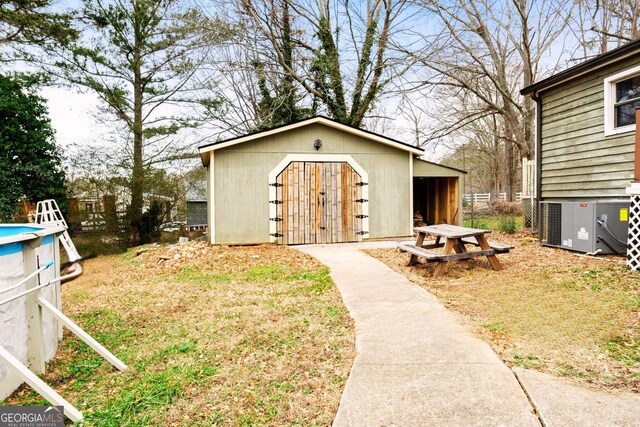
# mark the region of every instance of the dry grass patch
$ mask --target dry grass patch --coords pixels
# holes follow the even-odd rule
[[[613,260],[585,258],[567,251],[540,246],[535,239],[523,234],[513,236],[494,232],[492,236],[496,241],[515,244],[516,248],[511,253],[497,256],[504,267],[504,271],[493,271],[484,257],[467,261],[450,263],[444,277],[431,278],[436,264],[428,263],[412,267],[406,266],[410,255],[394,250],[372,250],[368,252],[436,295],[449,307],[465,315],[508,364],[530,368],[570,377],[599,386],[640,391],[640,275],[626,269],[620,258]]]
[[[85,413],[86,425],[185,425],[327,425],[331,423],[354,356],[354,328],[325,267],[310,257],[290,249],[274,246],[224,248],[198,243],[169,247],[149,246],[137,257],[135,249],[121,255],[98,258],[85,262],[85,275],[64,287],[64,311],[130,366],[129,372],[117,373],[77,339],[65,336],[57,357],[49,366],[46,380]],[[10,404],[32,404],[42,401],[26,386],[5,403]]]

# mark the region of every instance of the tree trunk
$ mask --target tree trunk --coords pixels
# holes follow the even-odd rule
[[[141,65],[140,45],[142,37],[140,33],[140,28],[138,15],[136,12],[134,34],[134,48],[132,65],[134,76],[133,91],[134,99],[133,140],[133,165],[131,183],[130,227],[132,232],[132,240],[136,241],[140,238],[137,232],[137,227],[143,212],[144,175],[143,162],[143,128],[142,117],[143,95],[143,83]]]
[[[291,73],[285,71],[282,84],[282,92],[285,109],[285,123],[291,123],[298,120],[295,91],[294,80]],[[291,32],[291,26],[289,8],[289,1],[285,0],[283,3],[282,26],[282,41],[283,59],[289,69],[293,69],[293,50]]]
[[[523,63],[523,88],[533,84],[535,78],[534,67],[531,57],[531,39],[528,18],[525,12],[527,8],[527,0],[516,0],[517,7],[520,14],[522,27],[521,42],[522,49],[520,50]],[[534,134],[533,130],[535,125],[535,106],[532,97],[528,95],[523,98],[523,105],[525,110],[523,128],[524,126],[524,142],[523,140],[524,149],[519,150],[520,158],[530,158],[534,150]]]
[[[513,144],[507,144],[507,151],[508,173],[508,181],[507,196],[507,200],[511,202],[514,200],[513,194],[514,182],[514,148]]]

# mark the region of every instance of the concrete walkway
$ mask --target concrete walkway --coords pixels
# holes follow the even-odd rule
[[[633,393],[613,393],[588,389],[540,372],[515,368],[513,372],[503,364],[488,345],[470,333],[434,296],[360,250],[375,247],[396,247],[396,242],[374,242],[359,244],[297,246],[330,267],[332,276],[356,325],[356,358],[345,388],[335,420],[334,426],[515,426],[574,427],[593,426],[640,426],[640,395]]]
[[[378,261],[359,251],[367,244],[335,244],[325,245],[299,246],[298,249],[315,257],[331,269],[331,274],[356,325],[356,357],[333,425],[342,426],[541,426],[532,406],[513,373],[501,361],[487,344],[473,335],[432,295]],[[368,246],[396,247],[396,242],[377,242]]]
[[[636,393],[624,392],[610,392],[590,389],[576,385],[565,379],[556,377],[536,371],[514,368],[515,373],[531,399],[546,427],[580,427],[621,426],[635,427],[640,426],[640,395]]]

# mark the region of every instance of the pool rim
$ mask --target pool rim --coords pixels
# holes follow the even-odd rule
[[[65,227],[56,225],[48,226],[31,223],[20,223],[18,224],[0,224],[0,227],[14,228],[25,227],[40,229],[32,231],[15,234],[10,236],[0,237],[0,246],[15,243],[20,243],[41,238],[55,234],[62,234],[66,229]]]

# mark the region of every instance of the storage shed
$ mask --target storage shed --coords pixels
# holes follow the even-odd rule
[[[462,219],[461,186],[463,171],[418,159],[423,153],[422,149],[381,135],[341,124],[325,117],[318,116],[278,128],[204,145],[199,148],[202,161],[207,170],[207,206],[209,238],[211,243],[246,244],[273,242],[288,244],[333,243],[359,241],[370,238],[385,238],[411,235],[415,213],[419,211],[426,222],[433,223],[460,223]]]

